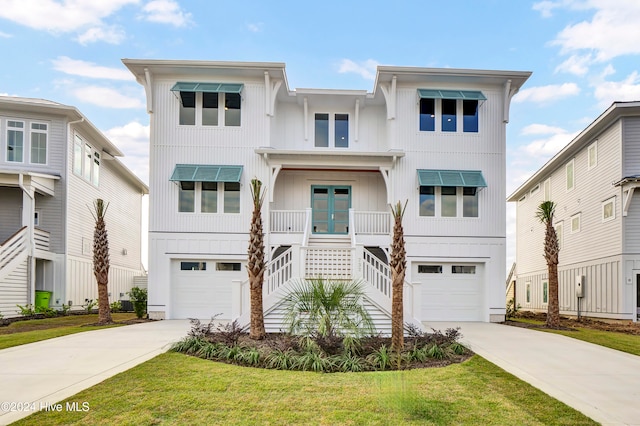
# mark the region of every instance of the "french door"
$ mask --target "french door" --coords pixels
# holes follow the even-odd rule
[[[314,185],[311,187],[312,225],[312,230],[314,234],[347,234],[349,230],[349,209],[351,206],[351,186],[318,186]]]

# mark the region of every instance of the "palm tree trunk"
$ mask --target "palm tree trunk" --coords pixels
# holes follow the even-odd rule
[[[404,213],[404,209],[399,201],[396,206],[392,210],[394,221],[394,228],[392,245],[391,250],[391,259],[390,263],[392,284],[392,322],[391,326],[392,332],[392,340],[391,344],[394,351],[399,352],[403,349],[404,343],[404,316],[403,291],[406,269],[406,253],[402,220]]]
[[[550,328],[560,328],[559,304],[558,277],[557,264],[552,263],[548,265],[549,281],[549,293],[548,310],[546,322],[546,326]]]
[[[263,298],[263,287],[264,275],[266,267],[264,260],[264,245],[263,224],[261,214],[261,210],[264,198],[264,193],[261,189],[262,185],[261,181],[257,179],[252,179],[251,184],[251,192],[254,209],[253,210],[249,237],[248,260],[247,268],[249,277],[250,289],[250,338],[259,340],[264,338],[266,334],[264,323]]]

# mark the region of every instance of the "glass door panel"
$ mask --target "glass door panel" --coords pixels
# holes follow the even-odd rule
[[[312,232],[318,234],[347,234],[348,232],[351,187],[347,186],[312,186],[312,198],[311,202],[312,208]]]

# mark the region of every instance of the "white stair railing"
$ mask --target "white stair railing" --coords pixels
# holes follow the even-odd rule
[[[274,292],[292,278],[293,278],[293,248],[289,247],[286,251],[281,254],[276,258],[269,262],[266,269],[267,273],[263,289],[266,296]]]
[[[364,249],[363,275],[363,279],[371,284],[375,288],[387,297],[391,299],[391,275],[389,266],[381,261],[381,260],[368,250]]]
[[[11,272],[13,260],[18,258],[21,254],[26,253],[28,249],[28,227],[23,227],[17,232],[0,245],[0,278],[3,278],[7,274]]]

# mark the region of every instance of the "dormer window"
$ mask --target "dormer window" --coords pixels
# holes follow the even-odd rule
[[[482,92],[477,91],[441,90],[431,89],[418,89],[419,105],[419,131],[426,131],[457,132],[461,130],[459,124],[462,123],[462,131],[466,133],[477,133],[479,130],[479,120],[478,109],[482,102],[486,100],[486,96]]]
[[[241,92],[244,84],[226,83],[206,83],[178,82],[170,90],[177,94],[180,103],[179,110],[179,125],[220,126],[222,122],[225,127],[237,127],[241,125]]]

